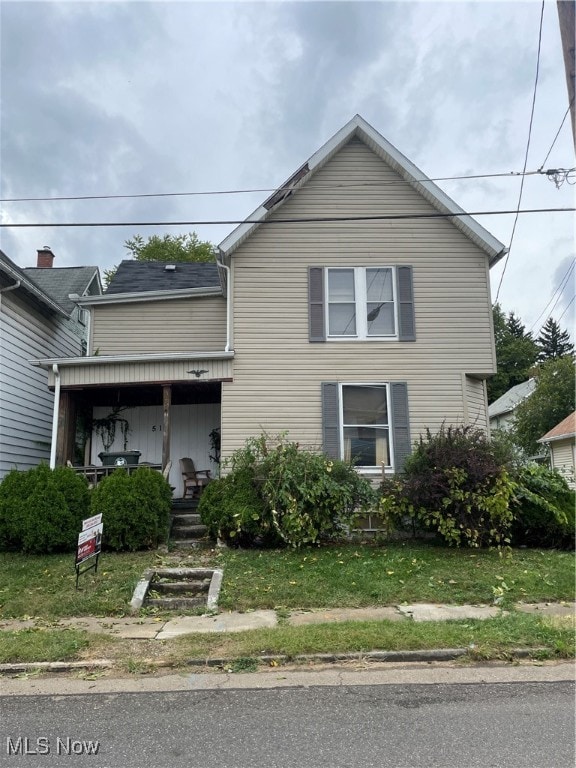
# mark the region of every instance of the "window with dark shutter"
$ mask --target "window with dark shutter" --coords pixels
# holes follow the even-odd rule
[[[324,269],[320,267],[309,267],[309,342],[322,342],[326,340],[325,329],[324,288]]]

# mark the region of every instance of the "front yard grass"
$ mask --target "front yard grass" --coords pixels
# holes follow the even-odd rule
[[[501,597],[503,606],[519,601],[528,602],[574,600],[575,553],[544,550],[517,549],[501,555],[493,550],[450,549],[421,543],[407,542],[379,546],[356,544],[333,545],[295,550],[234,550],[193,552],[180,558],[148,552],[102,555],[96,576],[92,571],[80,577],[80,590],[76,592],[73,555],[28,556],[12,553],[0,554],[0,619],[34,617],[48,620],[77,616],[121,616],[127,614],[134,587],[146,568],[178,562],[189,567],[223,567],[224,576],[219,605],[221,610],[283,609],[378,606],[418,602],[449,603],[491,603],[495,597]]]

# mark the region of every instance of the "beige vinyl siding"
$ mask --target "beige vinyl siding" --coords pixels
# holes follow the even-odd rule
[[[556,469],[565,477],[571,488],[576,489],[575,466],[575,438],[569,438],[569,439],[550,442],[551,460],[552,467]]]
[[[173,382],[185,382],[194,383],[232,378],[232,360],[194,359],[172,361],[148,361],[113,363],[106,363],[60,366],[61,382],[62,387],[78,387],[100,385],[118,385]],[[54,386],[54,374],[48,371],[48,384]],[[200,377],[196,377],[190,370],[204,370]]]
[[[104,305],[94,306],[92,312],[91,347],[90,354],[108,355],[150,353],[222,351],[226,343],[226,302],[224,297],[218,296]]]
[[[234,384],[223,384],[223,451],[226,456],[248,437],[265,429],[271,432],[288,429],[293,438],[320,447],[322,434],[320,392],[321,381],[360,382],[407,381],[412,440],[426,428],[465,420],[466,405],[461,374],[488,374],[495,371],[487,261],[486,255],[446,219],[427,220],[263,225],[241,245],[232,259],[234,300],[233,311]],[[390,266],[404,264],[413,266],[416,333],[416,342],[378,341],[337,341],[311,344],[308,340],[307,270],[309,266]],[[278,218],[329,215],[375,215],[433,211],[430,205],[383,162],[363,144],[353,140],[272,216]]]
[[[486,431],[488,427],[487,418],[487,408],[486,385],[484,380],[477,379],[469,376],[465,376],[466,416],[466,423],[475,428]]]

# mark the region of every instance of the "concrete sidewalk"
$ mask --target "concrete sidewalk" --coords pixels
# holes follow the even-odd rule
[[[149,617],[100,618],[92,617],[67,618],[50,622],[37,619],[21,620],[0,620],[0,631],[12,631],[29,628],[74,628],[90,632],[108,634],[124,639],[165,640],[187,634],[202,633],[238,632],[255,629],[276,627],[278,623],[277,613],[273,610],[259,610],[245,613],[228,612],[211,615],[176,617],[172,619]],[[354,609],[345,608],[320,609],[305,611],[292,611],[285,620],[288,625],[293,626],[350,621],[430,621],[464,619],[486,619],[506,613],[500,607],[488,605],[455,605],[420,603],[418,604]],[[515,604],[515,610],[523,612],[555,617],[572,616],[576,615],[576,603],[570,602],[555,603]]]

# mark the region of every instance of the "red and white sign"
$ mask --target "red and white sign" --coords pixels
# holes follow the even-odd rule
[[[103,524],[100,522],[89,527],[84,526],[86,523],[99,518],[101,522],[101,514],[83,521],[83,530],[78,537],[78,541],[76,559],[76,565],[78,565],[91,557],[100,553],[101,549],[101,543],[103,528]]]

